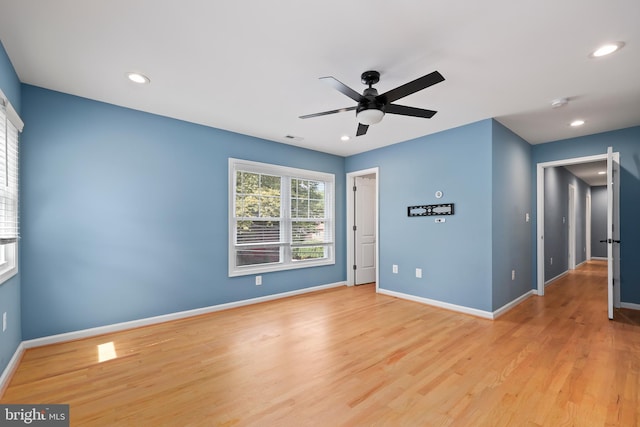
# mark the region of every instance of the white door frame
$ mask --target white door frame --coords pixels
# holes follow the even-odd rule
[[[603,154],[574,158],[560,160],[540,163],[537,164],[537,182],[536,186],[537,192],[537,208],[536,212],[537,230],[537,237],[536,241],[537,249],[537,294],[541,296],[544,295],[544,263],[545,259],[544,246],[544,214],[545,210],[544,201],[544,168],[564,166],[575,164],[588,163],[598,161],[607,160],[607,153]]]
[[[568,211],[567,215],[568,235],[568,270],[575,270],[577,261],[576,252],[576,231],[575,227],[576,223],[576,197],[577,189],[575,185],[569,183],[568,188]]]
[[[376,292],[378,292],[379,286],[379,240],[379,170],[377,167],[346,173],[346,184],[347,228],[346,226],[347,234],[347,286],[354,286],[354,272],[352,267],[355,261],[354,250],[354,237],[353,233],[355,204],[352,188],[354,178],[360,176],[375,174],[375,217],[376,241],[375,245],[376,255]]]
[[[585,211],[585,246],[586,250],[585,257],[586,261],[591,260],[591,223],[592,222],[591,215],[591,192],[590,187],[586,196],[585,205],[586,206]]]

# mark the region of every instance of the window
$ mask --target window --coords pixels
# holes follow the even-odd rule
[[[334,264],[334,175],[330,174],[229,158],[229,276],[235,276],[323,265]]]
[[[0,284],[17,273],[18,208],[18,134],[22,127],[22,122],[8,102],[0,91]]]

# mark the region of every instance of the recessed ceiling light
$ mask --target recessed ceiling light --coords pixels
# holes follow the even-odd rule
[[[598,175],[604,175],[608,173],[605,171],[600,171],[599,170]]]
[[[596,58],[606,56],[611,54],[621,49],[626,44],[623,42],[615,42],[613,43],[608,43],[601,46],[590,54],[589,57]]]
[[[585,121],[580,119],[579,119],[571,122],[570,125],[572,127],[577,127],[581,126],[585,124]]]
[[[343,141],[349,141],[350,139],[351,138],[347,135],[342,135],[340,139]]]
[[[148,84],[150,83],[150,79],[146,76],[140,73],[134,72],[129,72],[126,74],[128,79],[133,82],[140,84]]]

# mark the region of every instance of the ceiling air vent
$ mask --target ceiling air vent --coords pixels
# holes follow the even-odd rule
[[[289,141],[301,142],[303,139],[304,138],[300,137],[288,134],[287,136],[286,134],[284,138]]]

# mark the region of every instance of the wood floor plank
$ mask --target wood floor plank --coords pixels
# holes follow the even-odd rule
[[[592,260],[548,286],[545,297],[530,297],[495,322],[374,293],[375,285],[338,288],[126,331],[27,350],[0,401],[4,403],[70,403],[72,425],[85,426],[442,426],[635,426],[640,424],[640,323],[635,312],[617,311],[614,322],[606,318],[606,263]],[[113,349],[115,358],[99,361],[99,348]]]

